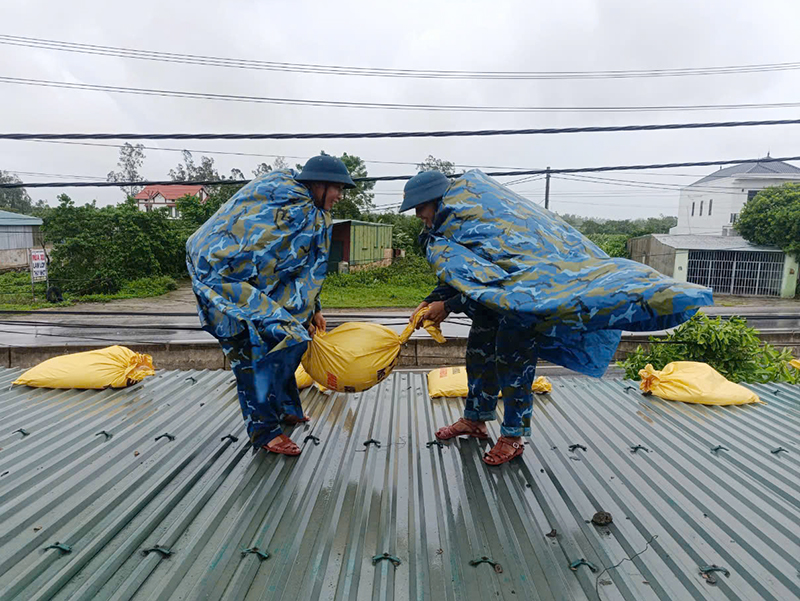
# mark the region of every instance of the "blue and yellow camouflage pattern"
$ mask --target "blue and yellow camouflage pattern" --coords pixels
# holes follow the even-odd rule
[[[295,180],[296,171],[280,170],[261,175],[242,188],[190,237],[187,243],[187,265],[198,304],[198,311],[202,327],[222,341],[248,330],[251,345],[263,352],[275,352],[310,340],[305,325],[319,308],[319,294],[326,274],[331,235],[331,218],[329,213],[316,207],[307,188]]]
[[[591,376],[601,376],[612,359],[623,331],[655,331],[673,327],[689,319],[699,307],[713,304],[711,289],[674,280],[645,265],[629,260],[609,257],[602,250],[557,216],[507,188],[478,170],[473,170],[454,180],[438,206],[433,225],[423,236],[427,257],[442,282],[452,287],[465,297],[501,314],[512,314],[520,327],[519,336],[526,336],[537,345],[540,358]]]

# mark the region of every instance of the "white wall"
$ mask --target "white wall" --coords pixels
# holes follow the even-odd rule
[[[732,223],[732,214],[738,215],[746,202],[749,190],[760,190],[766,187],[781,185],[788,181],[800,181],[800,179],[785,176],[781,177],[744,175],[713,180],[697,186],[689,186],[681,190],[679,204],[678,225],[670,230],[670,234],[699,234],[722,235],[722,227]],[[712,213],[708,215],[708,208],[711,201]],[[694,202],[694,215],[692,215],[692,206]]]

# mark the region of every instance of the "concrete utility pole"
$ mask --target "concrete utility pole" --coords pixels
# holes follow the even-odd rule
[[[545,205],[544,203],[545,209],[549,209],[549,204],[550,182],[550,168],[549,165],[546,169],[546,176],[545,199]]]

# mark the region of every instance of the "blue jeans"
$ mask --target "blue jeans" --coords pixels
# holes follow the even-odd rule
[[[473,301],[468,301],[464,311],[473,319],[469,334],[466,355],[466,366],[468,378],[468,392],[464,417],[473,421],[486,421],[496,419],[496,408],[501,391],[504,404],[504,418],[501,427],[501,436],[531,436],[530,424],[533,400],[532,386],[535,376],[537,354],[535,340],[525,336],[523,331],[511,317],[494,312]]]
[[[239,335],[219,341],[236,378],[239,402],[250,440],[254,446],[260,447],[282,434],[281,421],[287,416],[304,417],[295,377],[295,373],[308,344],[295,344],[283,350],[268,354],[266,347],[253,347],[246,331]]]

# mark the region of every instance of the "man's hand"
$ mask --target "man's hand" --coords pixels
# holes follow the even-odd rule
[[[449,311],[447,310],[443,301],[437,301],[429,304],[428,306],[428,310],[423,321],[430,320],[438,327],[446,318],[449,314]],[[421,321],[417,328],[422,327],[422,321]]]
[[[314,314],[314,315],[308,328],[309,335],[313,337],[317,332],[326,332],[326,321],[321,311]]]
[[[429,302],[423,301],[414,309],[409,320],[409,323],[412,323],[417,313],[426,307],[429,306]]]

